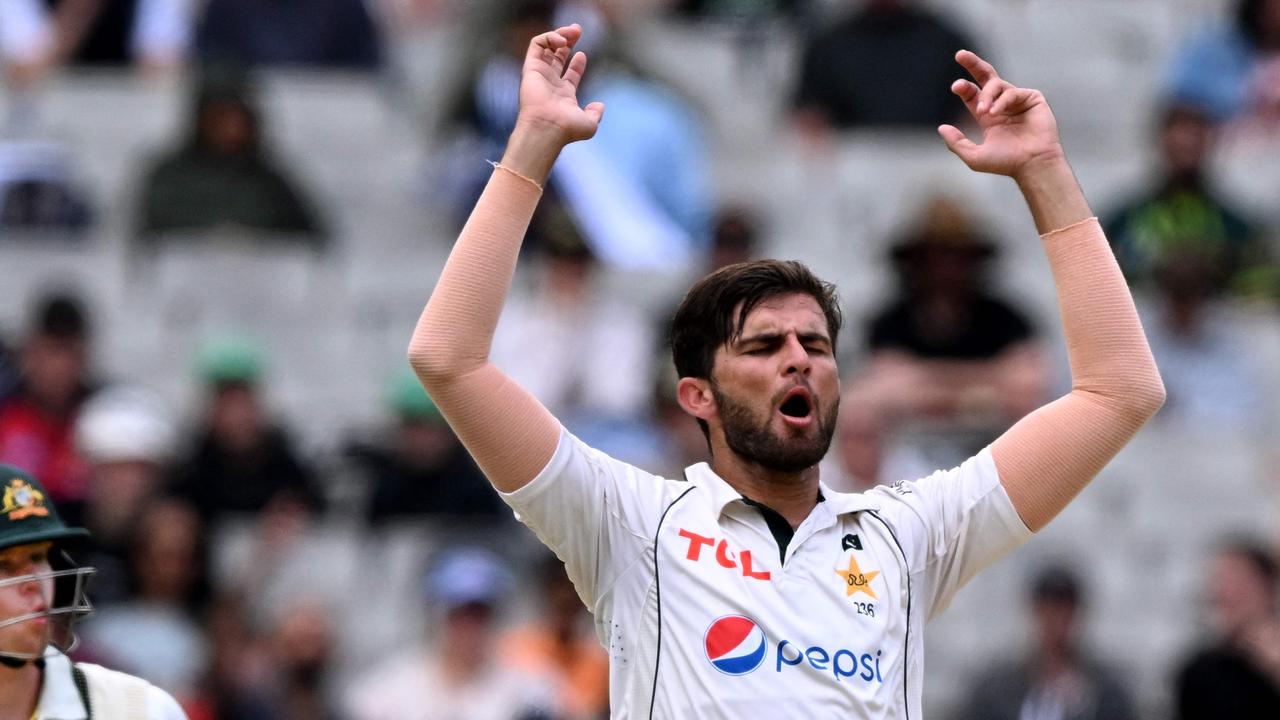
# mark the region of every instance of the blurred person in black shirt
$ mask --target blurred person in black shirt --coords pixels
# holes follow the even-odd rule
[[[1088,655],[1082,646],[1079,622],[1084,603],[1083,586],[1074,572],[1061,565],[1042,568],[1032,582],[1029,598],[1035,633],[1035,646],[1027,657],[1003,663],[979,678],[972,686],[972,694],[959,718],[963,720],[1136,720],[1133,702],[1114,669],[1100,664]]]
[[[972,416],[1001,429],[1039,405],[1048,389],[1048,364],[1031,322],[1023,312],[986,289],[986,271],[997,250],[996,245],[977,231],[972,221],[958,204],[938,197],[925,208],[920,226],[894,245],[891,255],[899,280],[898,295],[873,317],[866,329],[871,356],[866,374],[856,381],[865,390],[888,401],[884,409],[891,419],[929,419],[947,423]]]
[[[413,374],[407,368],[394,375],[388,383],[385,395],[394,423],[383,440],[372,442],[352,442],[347,450],[371,484],[371,494],[366,515],[370,523],[377,524],[408,516],[481,516],[494,519],[507,516],[505,507]]]
[[[142,182],[138,227],[142,240],[153,241],[162,233],[208,229],[226,225],[295,236],[319,248],[325,246],[325,229],[311,202],[270,153],[263,140],[261,112],[243,68],[229,65],[207,66],[195,95],[188,136],[180,146],[157,159]]]
[[[1182,665],[1176,680],[1177,719],[1184,720],[1231,718],[1235,720],[1271,720],[1280,717],[1280,615],[1277,611],[1280,571],[1274,554],[1258,541],[1250,539],[1233,539],[1226,544],[1215,559],[1209,584],[1212,622],[1217,637],[1197,651]]]
[[[228,59],[252,65],[287,65],[369,70],[377,69],[383,60],[379,32],[363,0],[209,0],[196,30],[197,47],[202,58],[216,60]]]
[[[196,435],[192,451],[177,463],[173,491],[191,502],[206,521],[214,521],[228,514],[258,514],[270,509],[292,508],[300,512],[323,510],[323,500],[313,470],[305,460],[297,455],[285,429],[271,422],[264,409],[260,393],[263,368],[261,350],[250,341],[236,338],[223,338],[209,342],[201,351],[198,366],[208,391],[207,419]]]
[[[1280,270],[1269,257],[1260,229],[1229,202],[1211,183],[1207,166],[1219,132],[1207,109],[1183,102],[1170,104],[1159,117],[1158,142],[1160,166],[1150,185],[1111,212],[1104,225],[1124,274],[1135,289],[1154,291],[1161,266],[1180,256],[1198,256],[1213,293],[1228,293],[1239,296],[1275,296],[1280,293]]]
[[[797,122],[802,131],[817,132],[865,127],[935,128],[942,123],[954,124],[967,117],[963,104],[948,89],[955,78],[955,53],[962,49],[976,50],[971,38],[914,0],[867,0],[862,7],[811,38],[804,49],[795,104]]]

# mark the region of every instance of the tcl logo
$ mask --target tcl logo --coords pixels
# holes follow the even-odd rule
[[[735,551],[730,549],[726,540],[703,536],[685,529],[681,529],[678,534],[689,541],[686,560],[697,562],[701,560],[704,548],[708,549],[708,557],[714,554],[714,558],[719,565],[728,569],[739,568],[744,577],[759,580],[769,580],[771,576],[769,571],[758,571],[753,568],[752,556],[750,550]],[[714,553],[709,550],[714,547]]]

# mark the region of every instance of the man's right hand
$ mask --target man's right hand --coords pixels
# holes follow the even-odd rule
[[[579,106],[577,91],[587,64],[586,55],[581,52],[573,53],[572,49],[580,37],[582,30],[576,23],[536,36],[530,43],[523,66],[519,100],[519,114],[503,164],[541,181],[549,172],[555,156],[565,144],[590,138],[596,133],[605,106],[597,101],[583,108]]]

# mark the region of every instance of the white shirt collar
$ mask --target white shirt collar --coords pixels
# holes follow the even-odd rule
[[[721,514],[729,503],[743,500],[743,496],[712,470],[707,463],[703,462],[687,467],[684,476],[692,483],[705,488],[710,494],[714,508]],[[826,507],[834,516],[861,511],[878,509],[879,505],[863,493],[847,493],[834,491],[819,480],[820,492]]]
[[[41,720],[87,720],[87,715],[73,678],[70,659],[65,655],[50,647],[45,653],[42,688],[35,716]]]

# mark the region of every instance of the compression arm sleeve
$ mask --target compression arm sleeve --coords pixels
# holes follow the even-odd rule
[[[522,239],[541,195],[535,184],[503,169],[496,169],[490,179],[450,255],[413,333],[408,352],[412,366],[441,412],[492,483],[501,491],[511,492],[533,479],[552,458],[560,436],[560,424],[535,397],[490,362],[489,354],[494,332],[513,276]]]
[[[1038,531],[1066,506],[1163,404],[1164,388],[1137,315],[1133,300],[1096,218],[1041,236],[1056,284],[1072,377],[1071,392],[1028,415],[995,441],[991,448],[1001,480],[1019,515],[1031,530]]]

